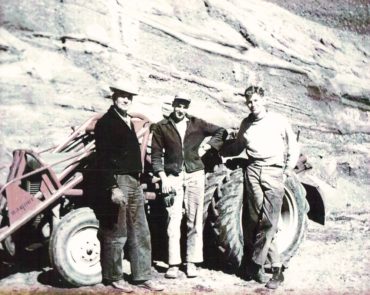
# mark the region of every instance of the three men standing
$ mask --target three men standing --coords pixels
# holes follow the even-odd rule
[[[172,103],[173,110],[169,117],[159,122],[153,132],[152,147],[152,163],[154,171],[160,176],[162,183],[162,194],[176,193],[173,202],[169,202],[167,207],[168,217],[167,231],[169,242],[168,256],[169,268],[165,274],[165,278],[176,278],[182,261],[180,247],[182,213],[184,204],[185,210],[187,230],[186,251],[186,272],[188,277],[197,277],[197,271],[195,263],[203,262],[203,207],[205,183],[204,168],[201,157],[206,151],[212,148],[219,150],[226,136],[226,130],[187,114],[191,100],[186,94],[177,94]],[[212,136],[208,143],[201,144],[207,136]]]
[[[140,282],[142,286],[151,290],[163,290],[162,286],[157,286],[150,280],[151,266],[151,254],[150,235],[144,209],[144,197],[139,185],[139,176],[142,170],[139,143],[128,116],[127,111],[136,92],[128,87],[111,87],[113,104],[106,114],[98,122],[95,129],[98,165],[107,194],[105,202],[107,216],[103,216],[100,222],[99,237],[101,241],[101,259],[103,279],[108,283],[127,292],[132,291],[131,287],[122,279],[122,268],[123,248],[127,239],[129,250],[133,280]],[[294,134],[287,120],[283,117],[267,110],[263,88],[256,86],[249,86],[245,92],[246,103],[251,113],[242,122],[233,150],[234,155],[245,149],[250,163],[246,170],[247,187],[249,191],[247,205],[249,216],[246,242],[250,241],[252,278],[272,289],[277,288],[284,279],[281,263],[275,237],[284,194],[284,180],[291,172],[297,162],[299,150]],[[188,277],[197,277],[197,270],[195,264],[203,261],[203,208],[205,175],[201,156],[210,149],[220,150],[226,136],[226,130],[187,114],[191,99],[187,95],[181,94],[175,96],[172,104],[173,110],[171,114],[156,125],[153,131],[152,148],[152,163],[154,172],[161,178],[163,195],[173,194],[167,205],[168,216],[167,231],[169,241],[168,250],[169,267],[164,277],[176,279],[182,262],[180,249],[181,225],[184,206],[187,226],[186,271]],[[274,276],[269,280],[263,270],[268,259],[271,263]],[[210,140],[204,144],[204,138],[211,136]]]
[[[251,252],[249,257],[251,277],[258,282],[265,283],[267,288],[276,289],[284,279],[282,272],[282,266],[275,238],[284,195],[284,182],[297,163],[299,151],[295,136],[289,123],[284,117],[275,113],[268,111],[263,88],[256,86],[249,86],[245,92],[246,103],[251,113],[242,121],[234,147],[234,155],[245,149],[250,163],[246,170],[246,175],[248,194],[247,198],[248,216],[246,237],[247,251]],[[264,272],[264,266],[269,259],[274,273],[270,281]],[[225,146],[224,153],[228,148]]]
[[[131,264],[132,279],[141,287],[160,292],[164,288],[151,281],[151,242],[149,229],[144,208],[144,198],[139,179],[142,168],[140,146],[134,129],[127,112],[132,103],[133,97],[138,92],[130,85],[126,85],[122,82],[116,86],[111,86],[113,104],[107,112],[97,123],[95,129],[97,163],[105,195],[100,204],[103,213],[100,217],[100,225],[98,236],[101,242],[101,261],[103,282],[125,292],[133,292],[132,288],[123,278],[122,262],[123,258],[123,249],[127,241],[129,257]]]

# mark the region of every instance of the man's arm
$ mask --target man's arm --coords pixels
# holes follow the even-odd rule
[[[156,125],[153,129],[152,142],[152,152],[151,157],[152,165],[154,172],[154,173],[159,174],[159,172],[164,171],[164,166],[162,161],[163,155],[164,144],[163,143],[163,136],[162,131],[160,125]]]
[[[211,147],[219,151],[225,140],[227,136],[227,130],[219,126],[209,123],[203,120],[199,119],[201,123],[201,127],[206,137],[207,136],[212,136],[208,143],[206,143],[210,146],[205,145],[205,148],[208,149]]]
[[[97,159],[98,166],[101,171],[102,182],[105,189],[110,189],[114,187],[118,187],[116,180],[113,173],[112,169],[109,164],[109,157],[111,146],[109,131],[106,130],[101,122],[97,122],[94,132],[95,136],[95,140]]]
[[[162,191],[165,195],[166,194],[170,193],[173,189],[170,183],[164,170],[164,167],[162,159],[163,159],[163,151],[164,147],[163,140],[163,133],[160,126],[158,125],[157,124],[153,130],[152,143],[152,153],[151,157],[154,173],[158,174],[161,180],[162,184]]]
[[[227,140],[220,150],[220,154],[227,157],[240,155],[239,154],[246,148],[246,142],[244,136],[244,134],[246,130],[250,124],[247,117],[241,123],[238,133],[235,139],[233,139]]]
[[[284,168],[284,171],[289,174],[294,168],[298,160],[299,156],[299,146],[294,133],[290,124],[286,121],[285,131],[285,135],[287,146],[287,153],[286,164]]]

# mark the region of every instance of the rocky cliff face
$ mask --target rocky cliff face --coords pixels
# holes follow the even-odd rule
[[[111,81],[121,78],[136,80],[140,84],[141,95],[135,99],[135,110],[145,114],[155,121],[161,118],[161,103],[179,91],[188,91],[193,98],[192,114],[229,128],[237,128],[241,120],[247,113],[242,93],[250,80],[257,80],[266,87],[271,108],[288,116],[292,121],[295,131],[299,130],[302,149],[314,166],[311,174],[323,180],[332,193],[344,195],[341,205],[348,206],[354,194],[365,198],[370,176],[370,70],[370,38],[362,30],[360,34],[328,27],[299,16],[272,3],[254,0],[247,1],[237,0],[190,0],[185,2],[177,0],[144,0],[137,2],[121,0],[69,0],[32,2],[23,0],[4,1],[0,2],[0,73],[1,133],[0,166],[11,162],[11,151],[16,148],[42,149],[51,146],[70,133],[69,126],[78,125],[94,113],[105,111],[111,102],[103,98]],[[5,168],[0,171],[3,183],[7,172]],[[363,10],[368,14],[369,6],[365,2]]]
[[[270,2],[275,3],[291,11],[296,14],[308,19],[315,21],[333,28],[338,28],[346,31],[350,31],[362,34],[370,34],[370,10],[369,1],[365,0],[338,0],[334,1],[316,0],[296,1],[274,0],[267,0]]]

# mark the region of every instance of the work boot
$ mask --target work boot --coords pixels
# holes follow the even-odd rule
[[[280,267],[273,267],[272,269],[273,275],[271,279],[267,282],[266,287],[266,288],[273,289],[277,289],[282,282],[284,281],[284,277],[282,268]]]
[[[269,281],[269,277],[268,276],[265,272],[264,267],[262,266],[257,265],[254,273],[252,277],[253,280],[259,283],[264,284],[268,282]]]
[[[253,280],[257,282],[262,284],[266,284],[269,280],[269,276],[265,273],[264,267],[263,267],[260,265],[254,263],[250,263],[252,264],[248,267],[245,279],[248,281]]]
[[[170,266],[167,271],[165,275],[165,278],[174,279],[178,277],[179,267],[177,266]]]
[[[193,278],[198,276],[198,272],[195,264],[193,263],[187,263],[186,273],[188,278]]]
[[[121,280],[115,281],[110,282],[110,285],[120,290],[125,293],[129,293],[133,292],[133,290],[131,286],[125,281],[122,278]]]

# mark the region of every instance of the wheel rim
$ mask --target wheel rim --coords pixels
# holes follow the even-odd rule
[[[282,253],[288,249],[289,249],[292,244],[294,244],[294,240],[295,240],[298,227],[298,214],[297,203],[295,199],[294,195],[290,190],[286,188],[281,211],[280,213],[278,225],[278,232],[276,237],[277,241],[277,245],[280,253]]]
[[[3,242],[3,246],[4,248],[10,256],[15,256],[16,252],[16,247],[14,242],[11,236],[8,236]]]
[[[100,259],[100,244],[97,238],[97,227],[91,225],[76,230],[71,236],[66,246],[67,258],[70,264],[76,272],[86,275],[93,275],[101,272]]]

